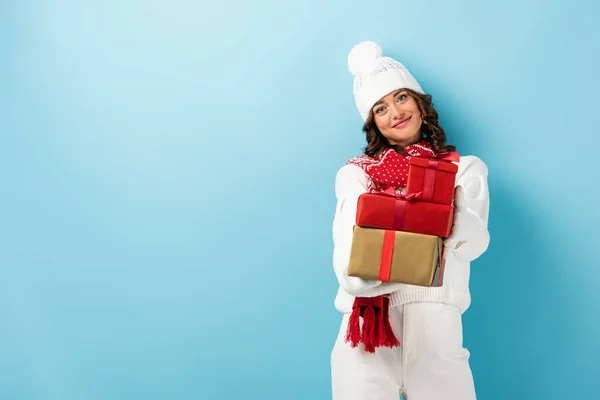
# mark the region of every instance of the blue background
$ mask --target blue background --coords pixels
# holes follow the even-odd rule
[[[361,40],[375,40],[388,54],[406,64],[433,98],[450,141],[464,154],[478,154],[489,166],[491,246],[472,266],[473,305],[465,315],[465,343],[469,350],[480,399],[590,399],[600,391],[599,291],[597,173],[600,32],[595,25],[600,6],[592,1],[364,1],[157,1],[20,1],[0,3],[0,325],[0,400],[143,399],[330,399],[329,357],[341,316],[332,307],[337,285],[331,266],[334,172],[365,146],[346,62],[349,49]]]

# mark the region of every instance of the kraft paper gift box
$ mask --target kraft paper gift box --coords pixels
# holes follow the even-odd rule
[[[422,201],[417,197],[399,195],[392,189],[381,193],[367,193],[360,196],[357,203],[356,225],[367,227],[410,232],[442,237],[448,237],[451,232],[454,214],[454,206]]]
[[[442,286],[444,262],[442,238],[434,236],[408,232],[378,229],[355,226],[354,229],[348,275],[365,279],[377,280],[431,287],[436,286]]]
[[[424,201],[447,205],[451,205],[453,200],[456,177],[458,166],[451,162],[443,160],[434,159],[430,159],[413,156],[409,161],[408,175],[406,193],[420,193],[419,199]]]

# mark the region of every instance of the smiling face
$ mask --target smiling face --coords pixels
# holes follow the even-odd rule
[[[420,141],[421,137],[422,115],[416,100],[404,89],[399,89],[385,96],[374,105],[372,109],[373,119],[377,127],[383,136],[389,141],[390,145],[402,148]]]

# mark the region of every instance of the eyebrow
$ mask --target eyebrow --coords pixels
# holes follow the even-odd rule
[[[400,93],[406,90],[404,89],[400,89],[395,92],[394,93],[393,97],[394,97]],[[383,101],[381,100],[376,103],[375,103],[373,107],[375,107],[381,104],[383,104]]]

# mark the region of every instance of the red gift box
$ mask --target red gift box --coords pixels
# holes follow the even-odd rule
[[[413,195],[397,195],[393,190],[382,193],[370,193],[362,194],[358,200],[356,218],[356,225],[363,227],[409,232],[442,237],[448,237],[451,231],[454,212],[454,207],[450,205],[439,204],[421,201]]]
[[[420,193],[419,200],[441,204],[451,205],[453,200],[455,183],[458,166],[448,161],[441,159],[430,159],[413,156],[409,161],[409,165],[407,185],[407,193]],[[457,156],[452,156],[453,160],[459,157],[457,153],[451,153]]]

